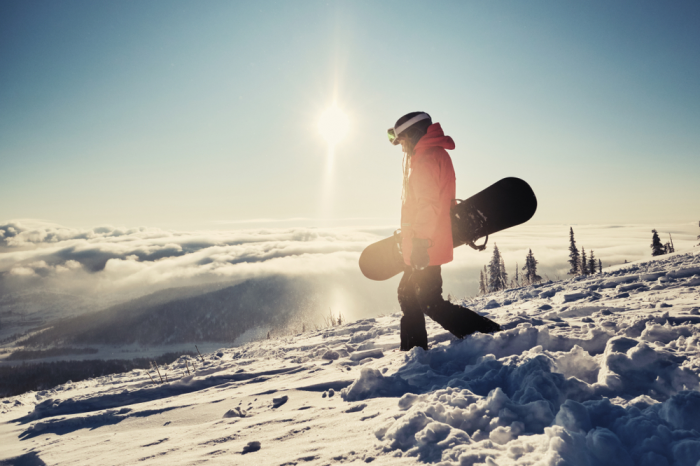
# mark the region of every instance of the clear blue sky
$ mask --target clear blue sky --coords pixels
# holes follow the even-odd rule
[[[693,1],[490,2],[176,1],[4,1],[0,3],[0,221],[21,218],[44,219],[71,226],[107,224],[216,229],[228,223],[261,218],[319,218],[325,182],[332,188],[331,218],[397,219],[400,199],[400,150],[387,144],[385,131],[402,113],[427,110],[457,142],[453,155],[459,197],[466,197],[507,175],[528,179],[539,196],[540,206],[535,223],[641,223],[697,221],[700,214],[700,3]],[[334,98],[352,121],[349,135],[337,148],[331,181],[325,180],[326,145],[315,129],[318,117]]]

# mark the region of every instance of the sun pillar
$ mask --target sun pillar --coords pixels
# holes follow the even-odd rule
[[[349,128],[349,124],[348,119],[344,112],[338,108],[335,103],[329,108],[323,112],[319,120],[318,126],[319,134],[324,138],[327,143],[327,147],[326,168],[323,185],[323,190],[321,198],[321,216],[325,224],[331,218],[332,214],[333,177],[334,173],[333,167],[337,144],[346,136]]]

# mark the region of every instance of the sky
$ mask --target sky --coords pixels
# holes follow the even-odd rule
[[[34,219],[79,229],[101,225],[212,230],[270,226],[390,225],[398,222],[400,203],[401,151],[387,143],[386,130],[405,112],[427,110],[457,142],[452,155],[457,177],[457,197],[465,198],[506,176],[526,179],[538,195],[539,207],[532,224],[689,224],[698,220],[698,176],[700,165],[700,5],[696,2],[578,2],[530,1],[476,2],[332,1],[188,2],[167,0],[146,2],[38,1],[3,1],[0,11],[0,221]],[[317,129],[319,116],[335,102],[351,122],[347,136],[335,146],[332,168],[328,166],[329,149]]]

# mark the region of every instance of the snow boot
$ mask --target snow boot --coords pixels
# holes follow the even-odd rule
[[[427,315],[458,338],[462,338],[475,332],[488,333],[492,333],[500,331],[500,325],[493,321],[474,312],[469,309],[447,302],[441,306],[434,306],[430,309],[431,306],[427,306]]]
[[[400,336],[401,342],[400,351],[408,351],[417,346],[422,348],[427,351],[428,349],[427,331],[426,331],[424,318],[421,312],[418,318],[411,319],[406,316],[402,317],[400,323]]]

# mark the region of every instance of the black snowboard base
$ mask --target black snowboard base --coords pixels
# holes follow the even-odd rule
[[[499,181],[464,201],[460,201],[451,209],[453,248],[466,243],[477,250],[485,249],[485,244],[478,246],[474,243],[481,238],[488,239],[489,235],[526,222],[533,216],[537,208],[537,199],[529,184],[518,178],[509,177]],[[400,233],[370,245],[361,253],[359,264],[362,273],[369,279],[380,281],[389,279],[403,271],[405,264],[400,250],[401,238]]]

